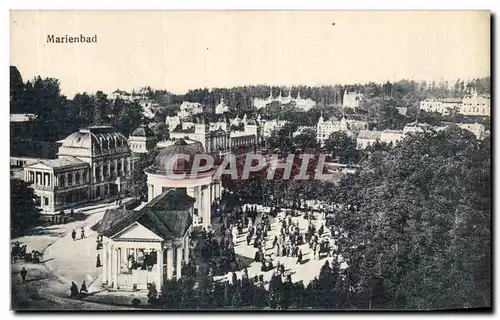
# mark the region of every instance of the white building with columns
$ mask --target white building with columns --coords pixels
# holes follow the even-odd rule
[[[101,222],[94,227],[103,238],[103,249],[102,253],[103,269],[102,283],[104,287],[122,291],[147,290],[149,284],[154,283],[160,293],[165,280],[180,279],[182,275],[182,265],[191,259],[190,251],[191,247],[190,234],[192,230],[193,206],[195,199],[187,195],[185,188],[169,189],[163,192],[138,211],[113,209],[106,211]]]
[[[36,195],[40,198],[40,207],[43,213],[53,213],[59,210],[72,207],[81,203],[115,196],[125,192],[129,187],[132,168],[130,158],[131,154],[127,139],[120,133],[110,126],[96,126],[82,129],[66,137],[59,148],[57,159],[41,159],[36,162],[28,164],[24,167],[24,173],[25,181],[31,182]]]
[[[150,201],[170,188],[186,188],[187,194],[195,199],[193,221],[194,226],[201,226],[207,228],[211,223],[212,204],[222,196],[222,183],[214,178],[216,168],[211,168],[193,175],[191,171],[193,166],[194,158],[197,154],[202,154],[201,150],[197,147],[189,144],[182,138],[176,141],[174,145],[169,146],[161,151],[156,158],[154,164],[145,170],[147,176],[148,194],[148,201]],[[169,171],[178,174],[186,174],[183,179],[166,174]],[[189,156],[189,160],[177,158],[180,154]]]

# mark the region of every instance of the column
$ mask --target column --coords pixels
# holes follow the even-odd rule
[[[173,275],[173,251],[171,247],[170,246],[167,250],[167,278],[168,280],[172,279]]]
[[[188,235],[186,235],[184,239],[184,260],[186,263],[189,262],[189,244],[190,240]]]
[[[210,207],[210,201],[208,192],[210,191],[206,187],[202,189],[202,199],[203,215],[204,227],[206,227],[210,226],[211,222]]]
[[[121,257],[120,252],[120,248],[117,247],[115,253],[116,257],[114,269],[116,282],[115,283],[115,287],[118,288],[118,278],[119,274],[120,260]]]
[[[103,249],[102,253],[103,263],[103,284],[108,282],[108,278],[107,269],[109,264],[108,259],[108,246],[107,242],[105,243],[103,243]]]
[[[202,217],[201,206],[201,196],[200,187],[198,186],[196,187],[194,187],[194,193],[196,202],[195,203],[195,207],[197,210],[198,214],[196,223],[199,224],[199,217]]]
[[[111,255],[111,261],[109,270],[110,272],[112,284],[112,287],[116,289],[117,287],[117,276],[116,271],[117,271],[115,266],[116,264],[116,257],[117,259],[116,248],[113,246],[112,246],[110,251]]]
[[[152,200],[154,196],[153,195],[152,184],[148,184],[148,201],[151,201]]]
[[[182,265],[182,245],[179,245],[177,248],[177,253],[176,270],[177,279],[181,279]]]
[[[156,287],[158,291],[161,291],[162,290],[163,282],[163,252],[161,247],[160,246],[157,250],[157,269],[158,267],[157,274],[157,280]]]
[[[103,160],[101,163],[100,161],[100,168],[101,168],[100,172],[101,178],[101,182],[104,181],[104,168],[105,164]],[[102,195],[102,191],[101,189],[101,193]]]
[[[210,199],[211,205],[214,203],[215,199],[214,187],[214,183],[211,183],[210,186]]]

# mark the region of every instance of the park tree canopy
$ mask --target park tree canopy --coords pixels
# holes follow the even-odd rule
[[[490,258],[491,231],[490,140],[479,142],[468,132],[454,127],[444,131],[423,133],[408,137],[389,151],[381,150],[373,152],[362,164],[363,168],[359,174],[342,181],[340,201],[357,205],[357,212],[343,212],[336,215],[336,223],[347,231],[348,236],[342,239],[340,251],[357,275],[353,286],[372,294],[369,283],[374,279],[380,279],[387,296],[386,308],[426,309],[486,307],[491,305],[490,287],[491,283]]]

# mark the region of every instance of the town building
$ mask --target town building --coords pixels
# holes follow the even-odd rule
[[[387,129],[382,131],[372,130],[364,130],[360,131],[356,139],[357,147],[359,149],[364,149],[376,143],[377,142],[389,144],[395,144],[403,139],[405,135],[404,135],[403,131],[399,130],[393,130]]]
[[[225,104],[224,99],[223,97],[222,97],[219,104],[215,107],[215,114],[223,114],[229,112],[229,106]]]
[[[271,120],[263,120],[262,130],[264,139],[265,138],[269,138],[273,132],[279,130],[283,127],[289,122],[285,120],[273,119]]]
[[[155,149],[156,149],[157,141],[156,135],[154,133],[146,124],[142,124],[131,133],[129,137],[129,145],[131,152],[136,153],[147,153]]]
[[[181,105],[180,106],[180,110],[177,114],[178,117],[182,120],[186,119],[199,114],[203,112],[203,107],[201,103],[183,101]]]
[[[485,125],[478,123],[457,123],[457,126],[461,128],[462,129],[467,130],[474,134],[478,140],[481,140],[485,138],[488,134],[485,129]]]
[[[460,107],[460,114],[471,116],[490,116],[490,97],[478,95],[477,91],[473,89],[471,94],[467,95],[463,97],[461,106]]]
[[[112,92],[110,96],[112,100],[119,99],[130,102],[134,100],[134,98],[132,94],[127,92],[123,90],[118,89],[113,92]]]
[[[169,146],[161,151],[156,158],[153,164],[145,170],[147,176],[148,194],[148,201],[150,201],[170,188],[186,188],[187,194],[195,199],[193,222],[195,226],[200,225],[204,227],[210,226],[211,222],[211,208],[213,203],[222,196],[222,183],[214,178],[215,168],[209,168],[202,172],[192,172],[193,165],[196,154],[200,157],[203,153],[197,147],[187,144],[185,140],[181,138],[176,141],[174,145]],[[184,178],[180,178],[171,174],[185,174]],[[180,159],[178,155],[186,155],[189,159]]]
[[[258,144],[263,142],[262,127],[258,121],[252,119],[246,120],[246,114],[242,120],[237,115],[234,119],[230,120],[224,114],[219,116],[211,123],[206,117],[198,118],[193,122],[189,121],[181,122],[182,128],[178,125],[177,129],[170,131],[170,139],[186,139],[198,141],[202,144],[203,148],[207,153],[216,154],[225,154],[230,151],[244,147],[250,149],[257,147]]]
[[[59,150],[57,159],[41,159],[36,162],[31,162],[24,167],[24,173],[25,181],[33,183],[34,192],[40,199],[40,207],[43,213],[53,213],[59,210],[71,207],[81,203],[119,195],[127,191],[129,186],[132,168],[130,158],[131,154],[127,140],[123,135],[109,126],[96,126],[78,130],[63,140]]]
[[[428,112],[435,112],[439,113],[443,115],[449,115],[459,111],[461,104],[461,100],[457,99],[453,99],[426,99],[420,102],[420,110]]]
[[[337,132],[345,132],[349,136],[357,135],[361,130],[368,130],[368,123],[364,121],[348,119],[344,116],[339,120],[330,119],[325,121],[322,114],[318,121],[316,128],[316,137],[319,144],[323,146],[332,133]]]
[[[282,105],[294,104],[298,108],[303,109],[301,110],[307,111],[316,106],[316,102],[309,98],[305,99],[301,97],[299,89],[296,99],[292,97],[291,93],[292,87],[290,89],[287,96],[283,97],[281,91],[280,92],[278,97],[274,98],[272,92],[272,87],[270,93],[268,97],[264,99],[258,98],[253,98],[253,106],[257,109],[261,109],[274,102],[276,102]]]
[[[350,108],[354,109],[360,106],[360,104],[363,99],[364,95],[360,93],[356,92],[350,92],[347,90],[344,92],[342,106],[344,108]]]
[[[102,285],[115,290],[124,291],[147,290],[149,284],[154,283],[160,293],[165,280],[180,279],[182,275],[182,265],[190,260],[191,243],[189,238],[193,227],[192,223],[195,199],[187,195],[186,188],[166,189],[138,211],[117,209],[108,209],[105,213],[103,219],[94,227],[103,238],[102,265]]]

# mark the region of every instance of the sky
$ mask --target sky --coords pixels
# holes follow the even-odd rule
[[[11,11],[11,37],[10,64],[18,68],[25,82],[37,75],[60,79],[62,93],[71,98],[75,93],[102,91],[109,93],[117,89],[128,90],[148,86],[180,94],[191,89],[263,84],[274,85],[327,85],[393,81],[404,79],[434,81],[477,78],[490,75],[490,14],[486,11],[228,11]],[[58,36],[97,36],[98,43],[47,43],[47,35]]]

